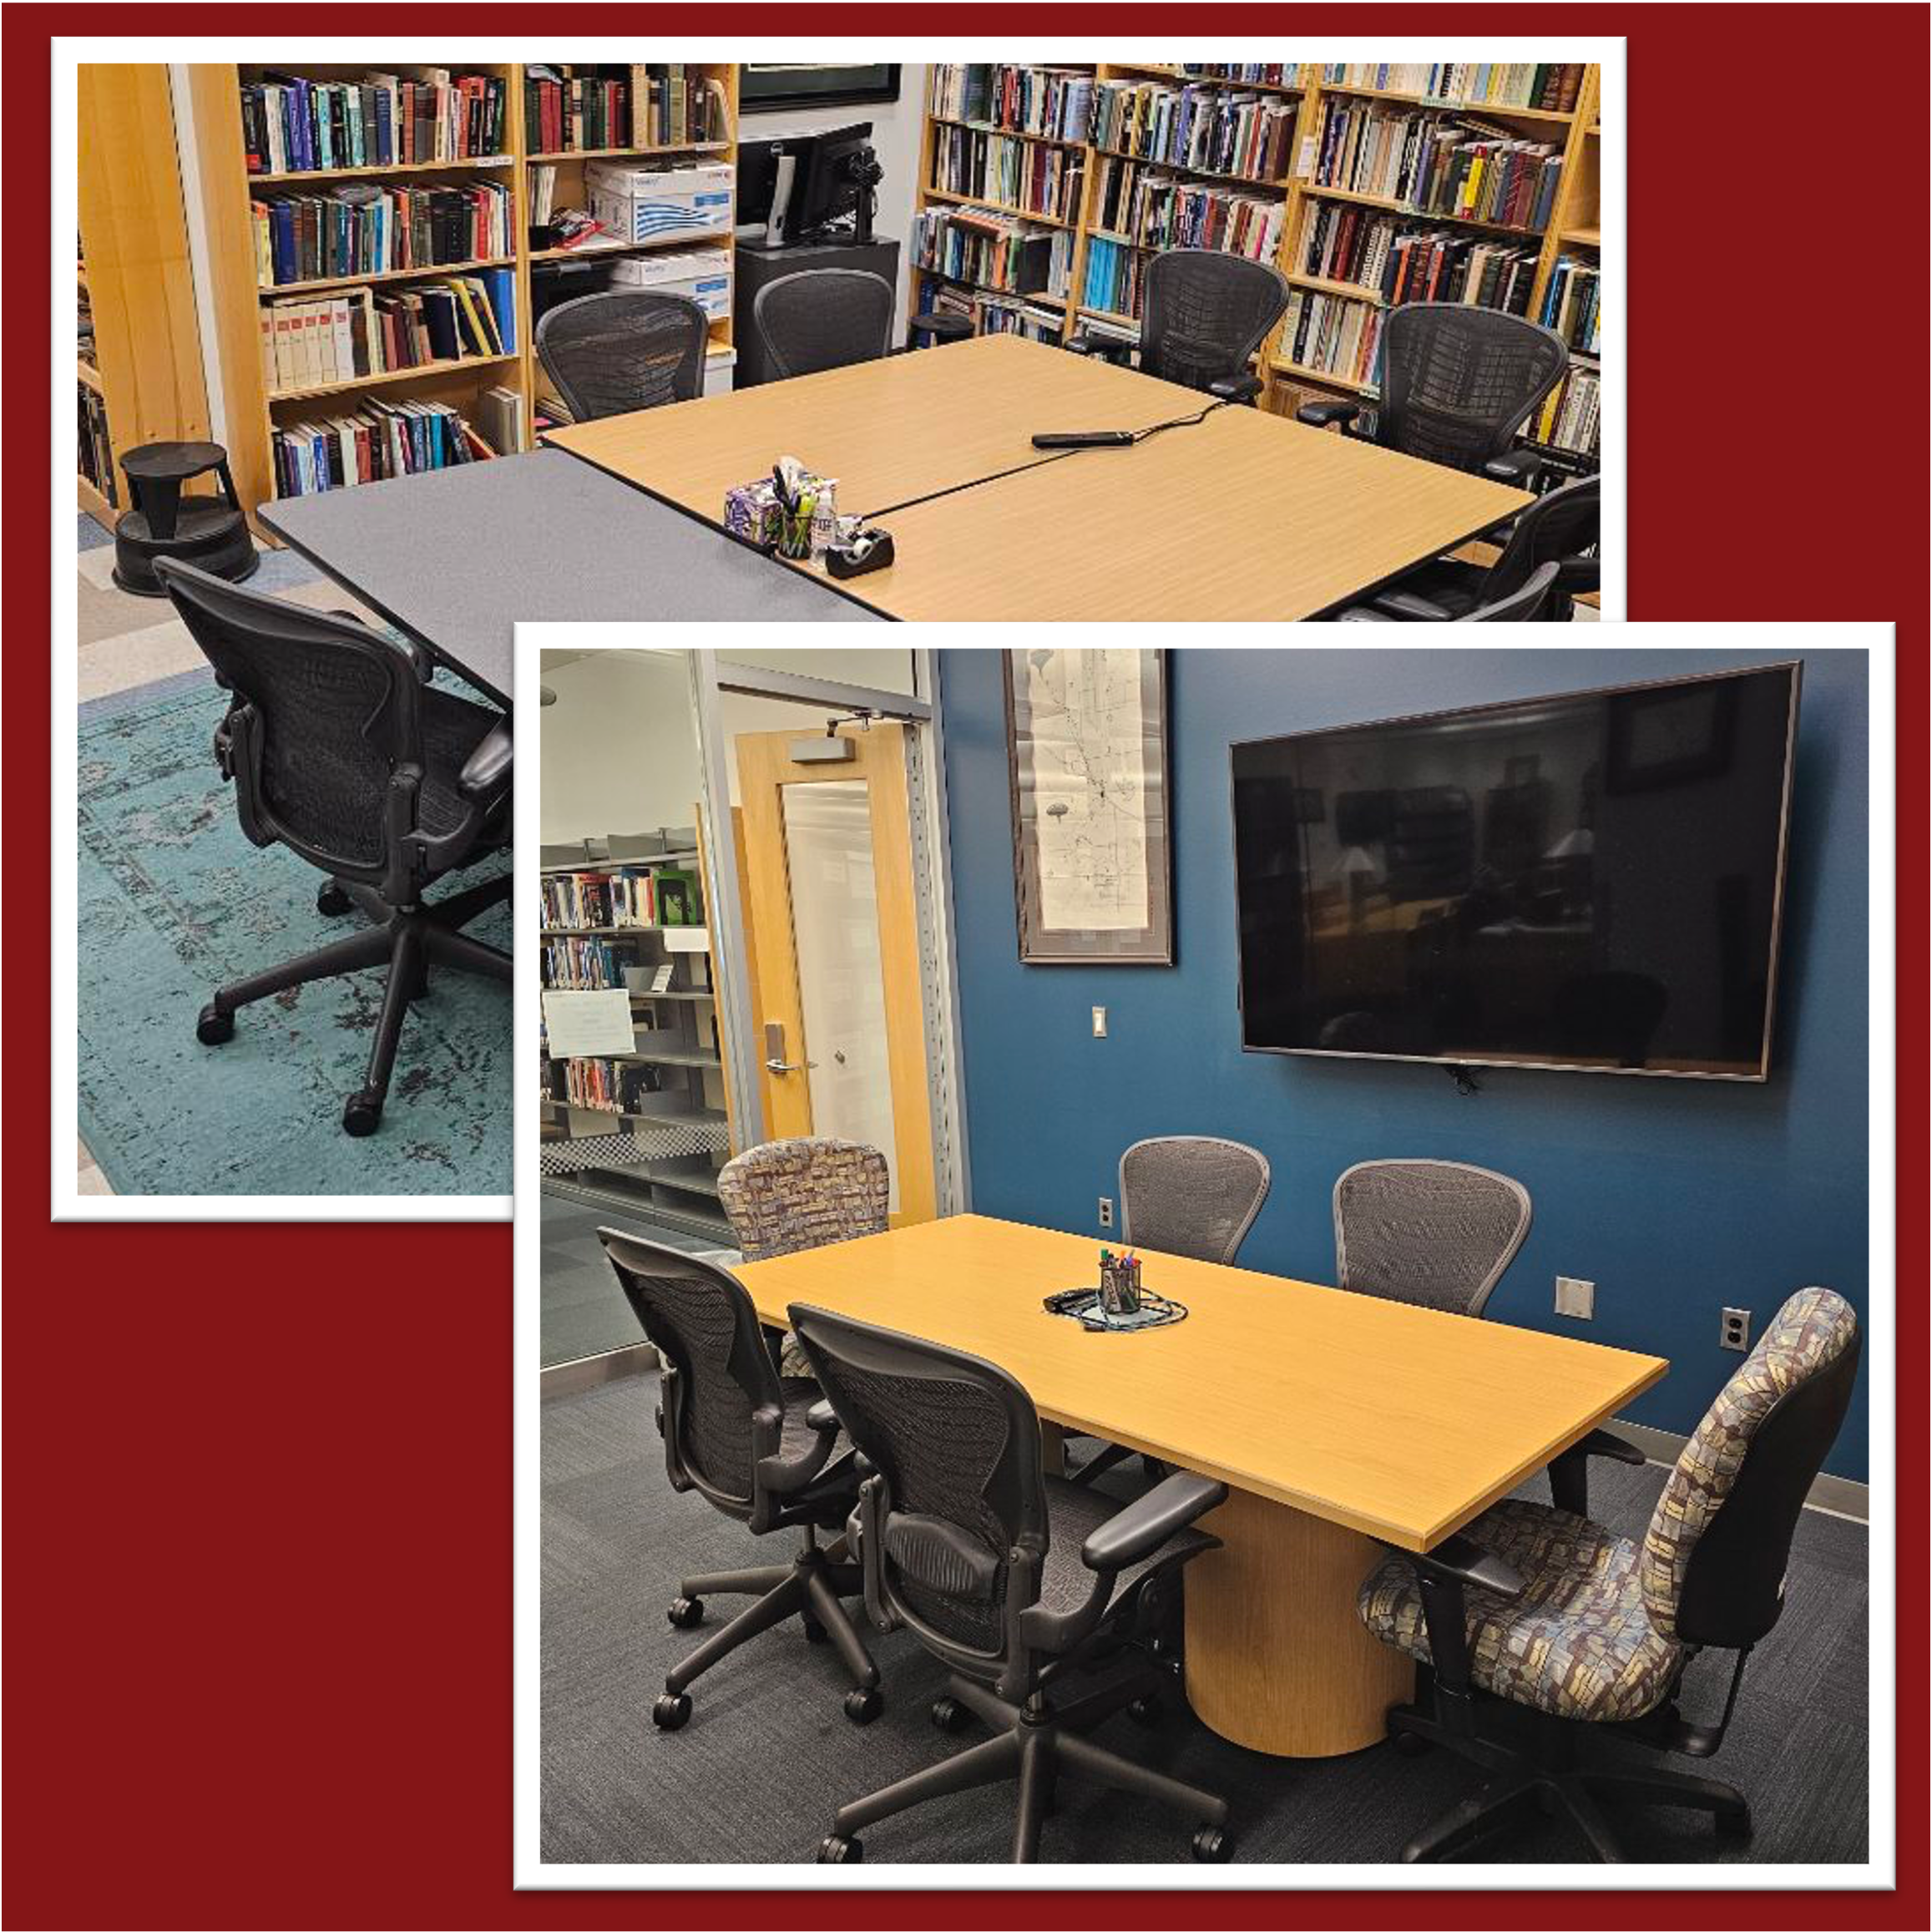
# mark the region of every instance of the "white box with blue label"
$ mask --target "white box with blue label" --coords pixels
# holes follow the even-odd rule
[[[675,167],[648,168],[593,163],[586,168],[585,179],[593,214],[609,235],[626,244],[730,235],[735,172],[729,164],[697,164]]]
[[[698,303],[711,320],[722,320],[731,316],[733,256],[728,249],[706,249],[690,250],[673,250],[622,259],[613,266],[610,285],[614,288],[647,287],[661,292],[682,296]]]

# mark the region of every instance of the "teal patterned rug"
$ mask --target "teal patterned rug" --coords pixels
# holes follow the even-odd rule
[[[443,973],[407,1019],[382,1125],[372,1137],[353,1139],[339,1125],[343,1099],[361,1084],[381,999],[382,975],[372,970],[294,989],[241,1010],[231,1042],[210,1049],[195,1040],[195,1017],[215,989],[344,935],[349,924],[315,912],[319,874],[281,847],[255,848],[244,837],[210,749],[225,700],[210,673],[195,670],[80,706],[78,796],[78,1130],[118,1194],[506,1196],[511,1191],[511,989],[469,975]],[[466,928],[487,943],[508,948],[512,913],[505,903]],[[439,897],[508,867],[507,853],[443,883]]]

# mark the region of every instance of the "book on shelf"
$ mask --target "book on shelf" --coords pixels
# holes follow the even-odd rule
[[[1126,238],[1142,249],[1184,247],[1219,250],[1272,263],[1278,252],[1286,206],[1284,200],[1176,176],[1151,164],[1103,155],[1100,158],[1090,219],[1091,227]]]
[[[969,310],[977,309],[975,319],[979,332],[986,335],[1012,334],[1027,340],[1057,343],[1061,340],[1064,318],[1060,311],[1040,308],[1021,299],[997,295],[982,296],[976,305],[968,302]]]
[[[627,147],[631,143],[630,72],[629,66],[586,66],[530,64],[523,69],[523,103],[526,151],[546,153]]]
[[[1594,462],[1599,457],[1601,380],[1599,372],[1573,365],[1525,427],[1524,434],[1534,442],[1550,448],[1570,452]]]
[[[261,304],[260,321],[265,378],[271,395],[289,394],[428,364],[508,355],[515,352],[513,271],[497,269],[400,289],[351,288],[321,297],[274,299]]]
[[[932,70],[929,112],[940,119],[989,123],[1002,129],[1076,144],[1087,140],[1095,81],[1092,73],[1047,67],[988,63],[936,64]]]
[[[1561,152],[1551,144],[1515,139],[1501,131],[1449,119],[1430,122],[1418,150],[1412,203],[1419,211],[1533,231],[1545,227],[1555,200],[1562,165]]]
[[[1539,320],[1555,331],[1572,350],[1594,356],[1601,353],[1601,271],[1598,264],[1560,254],[1553,266]]]
[[[1081,307],[1135,318],[1140,312],[1143,275],[1148,255],[1128,244],[1090,235],[1085,259],[1079,302]]]
[[[1092,145],[1131,157],[1264,182],[1283,182],[1288,170],[1297,114],[1296,103],[1210,86],[1175,87],[1160,83],[1105,80],[1095,84],[1092,124]]]
[[[548,989],[573,990],[610,990],[623,987],[622,964],[616,949],[603,938],[585,937],[547,938],[544,945],[542,963],[543,985]]]
[[[118,508],[119,501],[114,457],[109,437],[104,398],[86,382],[78,382],[78,472],[111,504]]]
[[[625,1114],[636,1112],[644,1096],[662,1091],[662,1080],[658,1070],[648,1065],[597,1057],[572,1057],[563,1060],[563,1099],[573,1105],[593,1110]]]
[[[1367,301],[1297,288],[1291,291],[1280,337],[1281,354],[1302,370],[1337,377],[1356,385],[1373,383],[1378,354],[1383,311]]]
[[[661,923],[654,873],[640,867],[623,866],[592,871],[549,875],[543,880],[543,923],[549,928],[652,928]]]
[[[1545,111],[1569,112],[1576,106],[1585,69],[1584,63],[1328,63],[1318,68],[1321,84],[1411,94],[1459,104],[1525,107]]]
[[[511,194],[502,183],[482,181],[458,185],[354,183],[326,192],[265,195],[251,199],[250,208],[258,283],[263,286],[364,274],[372,275],[508,255],[513,251]]]
[[[1298,67],[1292,63],[1184,63],[1186,74],[1191,79],[1211,80],[1292,88],[1297,85]]]
[[[506,152],[506,82],[499,76],[429,68],[409,74],[370,73],[358,81],[326,81],[276,71],[240,88],[240,113],[246,169],[250,174],[323,171],[501,156]]]
[[[933,129],[932,187],[943,192],[995,202],[1025,212],[1071,222],[1079,214],[1085,155],[1079,150],[964,127],[938,125]]]
[[[1525,316],[1529,313],[1539,260],[1535,246],[1500,240],[1463,231],[1418,228],[1414,221],[1353,203],[1313,202],[1303,229],[1299,273],[1374,291],[1391,306],[1411,301],[1458,301]]]
[[[911,251],[915,266],[951,280],[1009,294],[1065,297],[1070,275],[1075,236],[1071,230],[1041,229],[999,210],[970,205],[926,208],[914,216]]]
[[[299,422],[276,426],[271,434],[276,497],[296,497],[465,463],[489,457],[490,453],[453,407],[433,402],[371,400],[360,404],[353,413],[313,422]]]
[[[524,399],[517,389],[499,386],[482,391],[476,399],[477,431],[497,456],[526,453],[531,446],[527,429]]]
[[[1415,183],[1418,159],[1429,119],[1425,115],[1338,97],[1323,99],[1308,172],[1314,185],[1398,201],[1409,199]]]

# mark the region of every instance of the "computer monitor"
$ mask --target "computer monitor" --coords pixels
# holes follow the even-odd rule
[[[852,172],[851,160],[867,149],[873,126],[866,123],[817,132],[782,134],[768,140],[741,142],[738,163],[736,222],[741,235],[761,229],[773,243],[790,245],[814,238],[832,224],[854,211],[871,192]]]

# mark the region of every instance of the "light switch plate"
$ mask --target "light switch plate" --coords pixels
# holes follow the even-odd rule
[[[1555,1279],[1555,1310],[1556,1313],[1583,1320],[1594,1319],[1594,1282],[1558,1276]]]
[[[1101,1005],[1095,1005],[1091,1009],[1093,1038],[1100,1039],[1107,1038],[1107,1009]]]

